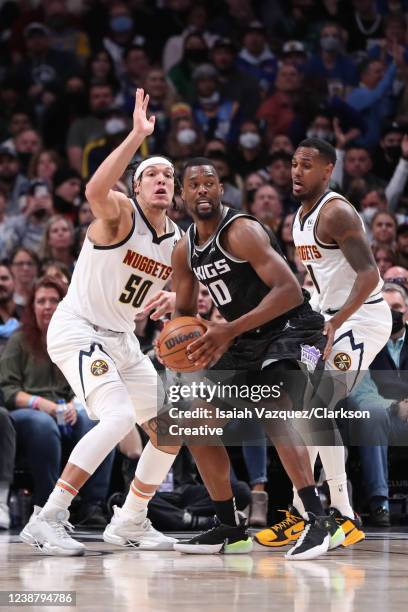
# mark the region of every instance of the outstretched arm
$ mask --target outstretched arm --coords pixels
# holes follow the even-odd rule
[[[148,95],[144,95],[144,89],[137,89],[136,93],[135,106],[133,117],[133,129],[121,144],[103,161],[86,186],[86,197],[96,218],[113,222],[119,219],[121,210],[121,204],[127,201],[127,196],[111,189],[123,174],[134,154],[146,137],[153,132],[155,120],[153,116],[147,119],[146,113],[149,99]]]

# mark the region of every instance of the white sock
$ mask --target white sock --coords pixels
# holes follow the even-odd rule
[[[40,513],[40,517],[41,516],[50,511],[58,509],[68,509],[72,501],[78,492],[72,485],[67,482],[63,480],[59,479],[56,484],[55,488],[50,495],[46,503]]]
[[[345,452],[343,446],[323,446],[318,448],[320,456],[325,473],[327,482],[330,490],[331,506],[339,510],[342,515],[354,518],[354,512],[351,506],[348,494],[347,483],[347,476],[345,470]]]
[[[0,503],[7,504],[9,491],[9,482],[4,481],[0,481]]]
[[[293,505],[299,512],[302,517],[306,520],[308,520],[308,516],[304,508],[303,503],[301,500],[295,487],[293,487]],[[317,458],[318,452],[318,447],[314,446],[308,446],[307,449],[309,456],[312,472],[313,474],[315,462]]]
[[[139,460],[136,469],[135,475],[141,485],[136,485],[134,481],[132,483],[124,504],[122,510],[134,519],[136,515],[146,514],[148,503],[161,483],[162,483],[174,462],[176,455],[165,452],[157,448],[149,441],[145,447]],[[144,491],[143,484],[148,484],[150,489],[153,485],[156,489],[152,492]]]
[[[131,484],[128,494],[124,503],[122,507],[122,511],[127,515],[133,519],[146,515],[147,511],[147,507],[150,500],[153,497],[154,493],[145,493],[141,489],[136,487],[134,480]]]

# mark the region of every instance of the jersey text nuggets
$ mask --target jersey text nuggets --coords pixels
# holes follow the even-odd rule
[[[133,268],[155,277],[165,280],[169,277],[172,271],[171,267],[135,252],[135,251],[128,249],[123,261],[123,263],[132,267]]]
[[[303,261],[309,261],[323,258],[318,249],[315,245],[308,245],[306,246],[297,246],[296,251],[299,257]]]
[[[223,258],[212,263],[201,266],[194,267],[193,270],[197,278],[202,281],[216,277],[230,271],[231,269],[226,260]]]

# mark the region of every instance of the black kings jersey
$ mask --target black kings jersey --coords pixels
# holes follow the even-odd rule
[[[230,208],[224,205],[222,209],[222,218],[215,232],[206,243],[199,246],[196,243],[196,227],[193,223],[188,230],[188,252],[189,264],[197,279],[207,287],[214,303],[224,318],[228,321],[234,320],[255,308],[262,300],[270,290],[248,261],[238,259],[229,254],[223,249],[220,239],[223,231],[238,218],[247,218],[257,221],[267,233],[273,248],[283,257],[282,253],[273,234],[254,217]],[[265,329],[273,329],[277,330],[283,328],[291,316],[300,313],[309,305],[305,303],[261,326]]]

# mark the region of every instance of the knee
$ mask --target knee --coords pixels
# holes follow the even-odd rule
[[[39,411],[27,410],[27,413],[18,419],[18,423],[27,435],[36,440],[40,438],[49,440],[52,435],[60,436],[58,427],[53,417],[47,413]]]

